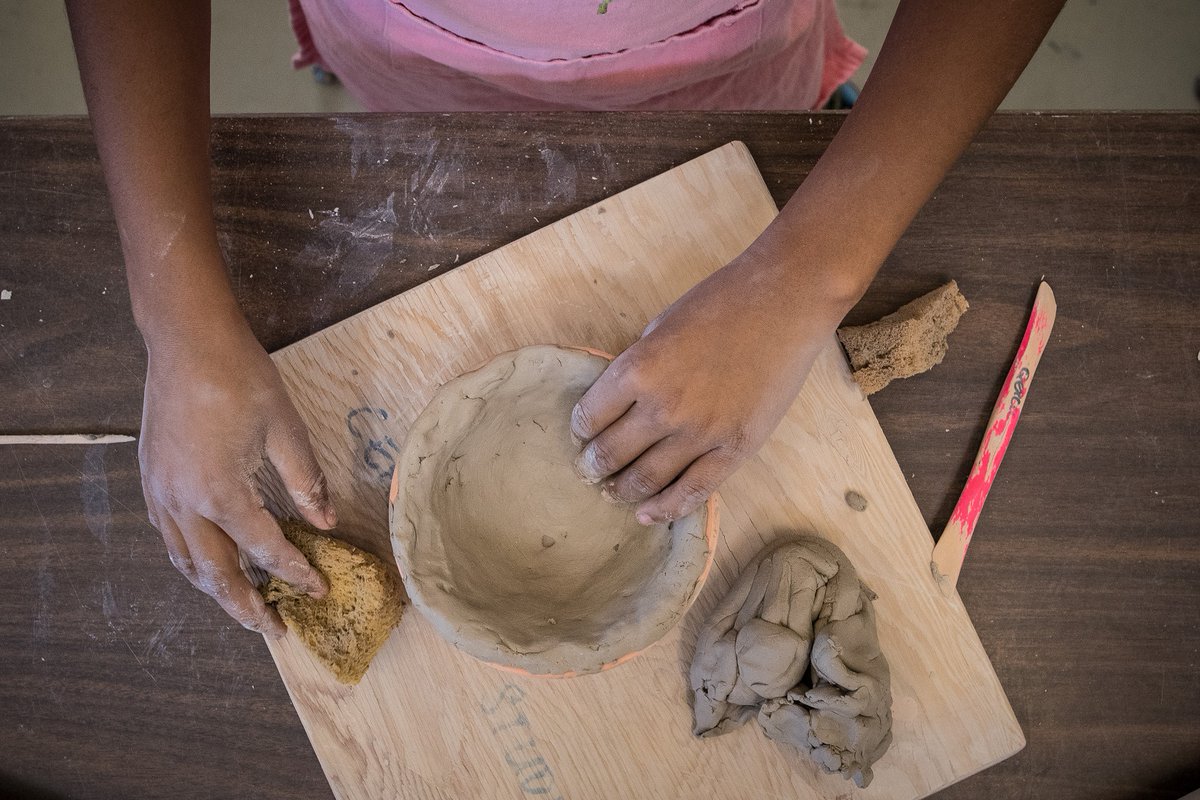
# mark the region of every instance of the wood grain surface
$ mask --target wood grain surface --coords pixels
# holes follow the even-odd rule
[[[992,490],[960,581],[960,593],[1030,742],[1020,754],[938,794],[938,798],[1177,798],[1200,786],[1200,420],[1196,412],[1200,389],[1200,117],[1192,114],[1002,114],[993,119],[924,208],[849,321],[867,322],[954,277],[971,302],[941,367],[872,396],[871,403],[930,528],[942,530],[965,479],[1042,274],[1055,286],[1060,315],[1027,409]],[[0,450],[0,765],[0,788],[20,797],[330,797],[328,784],[261,639],[240,630],[174,572],[144,514],[134,444]],[[236,290],[260,338],[271,349],[284,346],[448,269],[732,139],[746,141],[777,203],[788,198],[841,123],[838,114],[546,114],[218,119],[213,127],[217,215]],[[145,358],[124,297],[117,236],[85,119],[0,119],[0,288],[13,294],[0,302],[0,433],[137,432]],[[384,204],[387,232],[377,249],[352,248],[324,211],[359,214]],[[394,191],[392,225],[385,199]]]
[[[343,688],[294,638],[268,644],[332,786],[342,800],[383,800],[409,782],[452,798],[591,797],[693,798],[706,791],[730,799],[859,797],[910,800],[930,793],[1014,754],[1025,740],[958,596],[946,597],[929,569],[933,541],[873,414],[832,335],[796,402],[767,444],[721,487],[722,524],[713,571],[698,600],[679,625],[632,662],[602,674],[559,681],[502,674],[448,645],[419,613],[410,614],[388,640],[359,686]],[[627,348],[660,310],[746,248],[776,215],[775,207],[744,144],[733,142],[283,349],[273,356],[311,435],[347,538],[388,557],[387,499],[396,447],[439,385],[503,352],[534,343],[580,344],[615,353]],[[787,534],[816,533],[840,545],[875,592],[880,641],[892,671],[894,742],[865,792],[839,776],[826,776],[798,752],[766,739],[752,727],[702,741],[692,736],[687,673],[699,627],[748,562],[766,545]],[[851,490],[866,498],[867,508],[856,512],[843,498]]]

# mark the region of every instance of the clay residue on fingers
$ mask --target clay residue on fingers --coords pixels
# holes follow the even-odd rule
[[[845,554],[829,542],[816,537],[798,537],[768,547],[749,564],[709,618],[701,632],[690,671],[695,720],[694,733],[704,736],[726,733],[754,716],[770,738],[796,746],[828,772],[839,772],[863,788],[872,780],[871,765],[883,755],[891,741],[891,699],[889,666],[879,647],[872,601],[875,595],[861,582]]]

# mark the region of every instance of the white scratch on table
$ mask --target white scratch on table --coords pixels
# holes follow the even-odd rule
[[[575,167],[560,151],[544,146],[539,146],[539,153],[546,168],[546,176],[544,184],[544,200],[560,199],[569,202],[574,201],[576,194],[577,172]]]
[[[110,581],[106,580],[102,582],[101,597],[101,610],[106,620],[111,627],[113,618],[117,612],[117,608],[113,592],[113,588]]]
[[[326,271],[332,271],[335,275],[334,284],[340,292],[348,291],[353,294],[365,289],[392,255],[397,218],[395,212],[395,191],[378,205],[344,217],[336,207],[332,212],[320,212],[326,217],[319,222],[317,240],[309,243],[301,253],[301,258],[310,262],[323,265]]]
[[[144,654],[147,658],[155,658],[160,660],[169,661],[171,657],[167,647],[178,635],[183,624],[183,616],[172,619],[165,625],[154,633],[150,638],[145,647]]]
[[[106,446],[102,444],[90,445],[85,452],[80,479],[80,497],[82,502],[84,518],[90,532],[103,546],[107,553],[109,546],[109,529],[111,521],[111,508],[105,462]]]

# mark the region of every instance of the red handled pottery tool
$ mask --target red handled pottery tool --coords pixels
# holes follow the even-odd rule
[[[1056,315],[1056,302],[1050,286],[1043,281],[1039,287],[1023,338],[987,425],[986,431],[963,491],[944,530],[933,550],[931,568],[935,577],[944,588],[955,586],[975,527],[990,489],[1012,437],[1035,372],[1050,335]]]

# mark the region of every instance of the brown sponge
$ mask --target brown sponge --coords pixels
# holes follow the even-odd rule
[[[960,318],[969,306],[954,280],[906,304],[896,311],[873,323],[838,329],[838,336],[850,359],[853,377],[867,395],[875,393],[895,378],[904,378],[924,372],[941,362],[947,350],[946,338],[956,327]]]
[[[375,556],[342,541],[320,534],[301,521],[281,521],[282,532],[327,579],[330,587],[326,596],[318,601],[274,576],[260,589],[266,601],[274,605],[287,625],[342,683],[355,684],[363,677],[372,659],[400,620],[403,609],[402,592],[398,578]]]

